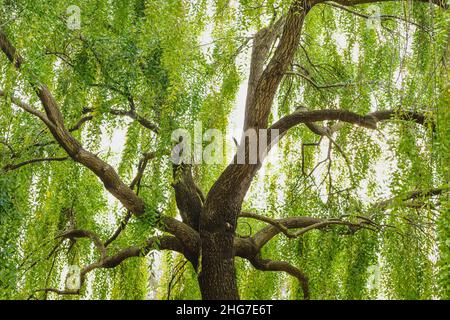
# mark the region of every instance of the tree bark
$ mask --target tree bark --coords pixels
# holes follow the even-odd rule
[[[257,164],[230,164],[224,171],[210,190],[205,203],[200,220],[201,256],[201,271],[199,275],[199,283],[203,299],[213,300],[220,299],[230,300],[239,299],[234,263],[234,237],[238,216],[241,211],[242,203],[254,176],[261,166],[263,159],[258,159]],[[248,93],[255,96],[247,98],[246,115],[244,130],[251,129],[262,129],[267,128],[268,119],[275,94],[286,70],[292,61],[299,42],[304,19],[310,8],[308,4],[301,1],[294,1],[286,17],[280,42],[265,70],[253,73],[258,77],[256,82]],[[272,35],[268,42],[275,40]],[[247,149],[244,142],[243,147]]]

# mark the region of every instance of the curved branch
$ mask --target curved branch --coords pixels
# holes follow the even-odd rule
[[[142,257],[147,255],[150,251],[155,250],[170,250],[178,252],[184,254],[185,250],[184,246],[180,240],[175,237],[171,236],[161,236],[148,239],[144,245],[139,245],[133,246],[123,249],[116,254],[112,256],[105,257],[101,262],[99,267],[104,268],[114,268],[125,260],[132,257]]]
[[[288,229],[298,229],[303,228],[322,222],[323,220],[318,218],[306,217],[292,217],[288,218],[280,219],[277,221]],[[258,251],[268,242],[274,237],[280,233],[280,229],[277,227],[271,225],[264,228],[257,232],[253,237],[256,246]]]
[[[128,247],[111,256],[104,256],[98,261],[86,266],[81,270],[80,277],[80,282],[82,286],[87,274],[95,269],[104,268],[114,268],[120,264],[125,260],[129,258],[146,256],[151,250],[171,250],[184,254],[184,248],[182,243],[177,238],[169,236],[163,236],[159,237],[154,237],[147,240],[145,244]],[[66,237],[85,237],[95,239],[96,245],[103,246],[96,235],[91,232],[83,230],[72,230],[60,235]],[[80,294],[80,290],[61,290],[54,288],[45,288],[36,290],[33,292],[51,292],[63,295],[75,295]]]
[[[91,231],[78,229],[73,229],[75,230],[69,230],[64,232],[56,237],[56,239],[61,238],[67,239],[86,238],[91,239],[94,244],[99,251],[102,259],[105,259],[107,255],[105,246],[103,244],[98,235]]]
[[[280,271],[285,272],[298,279],[303,291],[303,295],[305,300],[309,300],[310,296],[309,295],[309,285],[307,276],[297,268],[288,263],[284,261],[275,261],[267,259],[263,259],[258,255],[249,260],[256,269],[263,271],[275,271],[279,272]]]
[[[37,82],[32,82],[31,84],[35,90],[46,112],[46,117],[33,109],[27,112],[32,112],[42,120],[47,126],[55,139],[73,160],[83,165],[89,169],[100,178],[107,190],[114,196],[129,210],[134,214],[139,216],[144,214],[146,210],[143,200],[136,195],[120,178],[114,168],[90,152],[84,149],[78,140],[74,138],[64,125],[64,120],[58,105],[48,88],[44,85]],[[13,65],[20,71],[20,67],[23,62],[23,60],[17,52],[15,48],[6,37],[2,30],[0,30],[0,47]],[[27,106],[22,106],[22,108],[27,108]]]
[[[371,227],[365,220],[355,223],[339,219],[324,219],[308,217],[291,217],[287,218],[275,220],[282,225],[287,229],[302,229],[298,231],[290,234],[289,238],[294,238],[299,237],[312,230],[318,230],[323,229],[331,225],[341,225],[349,227],[349,228],[352,233],[360,229],[369,229],[375,232],[376,228]],[[252,239],[258,251],[273,238],[281,232],[280,228],[277,226],[271,225],[262,229],[255,234]]]
[[[75,126],[69,128],[69,132],[73,132],[79,130],[84,123],[93,119],[93,116],[91,115],[83,117],[74,125]]]
[[[296,235],[290,233],[288,228],[283,225],[283,224],[279,222],[279,220],[272,219],[268,217],[262,216],[254,213],[248,212],[240,212],[242,213],[238,216],[241,217],[246,218],[250,218],[264,222],[268,223],[277,228],[289,238],[294,238],[295,236]]]

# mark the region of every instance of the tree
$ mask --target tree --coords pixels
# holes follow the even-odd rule
[[[145,298],[152,268],[148,263],[163,265],[168,298],[226,299],[283,297],[296,298],[372,298],[381,295],[394,298],[448,298],[448,225],[449,112],[447,91],[448,17],[444,0],[404,2],[375,0],[285,1],[82,1],[74,8],[69,1],[1,1],[0,39],[1,57],[1,162],[3,169],[0,183],[2,298],[47,298],[49,294],[98,298]],[[170,162],[173,130],[184,127],[192,131],[196,120],[201,120],[203,127],[225,131],[243,79],[248,78],[243,131],[277,129],[264,138],[271,149],[277,145],[281,161],[274,165],[258,153],[256,163],[207,165]],[[60,282],[68,265],[81,265],[80,288],[62,288]],[[126,140],[124,148],[113,153],[114,142],[103,141],[121,130]],[[250,143],[246,138],[238,147],[249,161]],[[248,68],[242,60],[250,46],[251,52]],[[142,260],[158,250],[167,253]]]

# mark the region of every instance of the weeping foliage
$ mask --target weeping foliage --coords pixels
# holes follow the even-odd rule
[[[385,226],[380,233],[364,230],[353,233],[339,226],[309,232],[294,240],[279,235],[263,248],[262,257],[291,262],[309,277],[312,299],[413,299],[450,298],[450,202],[447,194],[429,199],[415,199],[414,206],[405,207],[401,201],[394,201],[385,211],[372,206],[376,201],[401,196],[411,191],[448,187],[450,162],[450,104],[448,92],[448,13],[436,7],[409,2],[376,4],[383,14],[402,18],[387,18],[369,28],[367,18],[328,4],[318,5],[308,14],[292,70],[281,83],[271,115],[272,122],[302,106],[310,110],[342,109],[364,114],[375,110],[394,109],[399,115],[406,111],[424,112],[435,121],[424,127],[396,120],[382,125],[377,132],[347,125],[332,136],[336,146],[328,154],[330,140],[320,138],[304,126],[298,126],[284,138],[257,176],[245,201],[244,207],[272,218],[307,216],[324,218],[357,217],[366,213],[378,224]],[[48,85],[59,103],[68,129],[74,127],[83,116],[90,114],[94,117],[72,133],[83,146],[114,166],[123,180],[131,184],[141,155],[146,152],[155,152],[139,187],[139,196],[149,205],[174,218],[178,215],[171,185],[173,180],[170,156],[172,131],[181,127],[193,132],[194,121],[201,121],[204,129],[215,128],[223,132],[242,121],[252,36],[256,31],[273,23],[287,11],[291,1],[273,0],[169,0],[102,0],[56,1],[0,0],[0,24],[27,62],[24,72],[18,74],[4,56],[0,54],[0,88],[40,108],[29,81],[33,76]],[[103,239],[110,237],[127,211],[108,194],[97,178],[85,167],[68,161],[32,163],[0,174],[0,299],[50,298],[55,299],[201,299],[196,272],[180,255],[169,252],[152,252],[144,258],[130,258],[114,269],[103,269],[90,273],[80,296],[61,296],[35,290],[50,287],[63,288],[69,264],[83,266],[96,261],[100,257],[91,242],[83,239],[62,242],[56,237],[60,232],[74,227],[94,231]],[[4,168],[30,159],[67,156],[40,122],[5,99],[0,99],[0,167]],[[249,299],[303,299],[302,291],[296,279],[282,273],[256,271],[247,261],[235,258],[241,298]],[[156,232],[151,218],[132,218],[126,229],[107,249],[111,252],[142,243]],[[206,193],[225,167],[225,163],[218,165],[202,165],[194,167],[194,178]],[[245,220],[239,222],[237,233],[241,236],[249,236],[265,226],[261,221]],[[80,9],[81,29],[72,30],[67,26],[68,8],[75,3]],[[138,115],[157,125],[158,134],[126,116],[116,116],[134,108]],[[349,9],[367,15],[371,5],[360,5]]]

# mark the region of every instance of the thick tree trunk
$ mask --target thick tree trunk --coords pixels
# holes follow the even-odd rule
[[[199,275],[199,284],[203,300],[238,300],[239,298],[234,264],[233,235],[231,232],[222,232],[212,233],[206,232],[201,236],[202,246],[202,256],[201,271]]]

